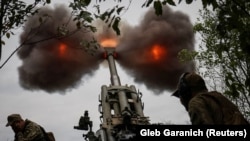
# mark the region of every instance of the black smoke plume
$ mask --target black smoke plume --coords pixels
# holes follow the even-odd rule
[[[76,26],[70,17],[70,12],[63,5],[59,5],[54,8],[47,7],[40,9],[39,14],[34,16],[27,19],[27,23],[25,25],[24,30],[20,38],[20,42],[25,44],[19,49],[18,54],[19,58],[23,61],[21,65],[18,70],[20,83],[23,88],[30,90],[43,90],[49,93],[57,92],[64,93],[71,89],[76,88],[80,84],[84,82],[83,79],[94,74],[95,70],[97,70],[100,62],[100,58],[91,55],[84,51],[84,47],[80,45],[81,41],[85,40],[90,41],[93,37],[92,33],[87,31],[82,30],[74,33],[72,31],[76,30]],[[64,33],[68,34],[72,33],[72,34],[61,39],[59,35]]]
[[[166,90],[171,90],[175,89],[179,79],[181,73],[194,70],[194,64],[193,62],[182,64],[179,60],[177,56],[178,52],[183,49],[194,50],[194,34],[192,28],[193,27],[187,15],[183,13],[179,12],[173,12],[170,8],[166,6],[163,10],[163,16],[158,16],[154,13],[154,9],[150,9],[145,15],[143,19],[138,26],[134,27],[126,27],[125,30],[123,28],[123,35],[117,48],[117,50],[119,57],[118,61],[125,70],[133,77],[135,82],[142,83],[149,89],[154,91],[155,94],[159,94]],[[152,61],[152,56],[148,55],[150,51],[154,45],[158,45],[165,49],[165,52],[162,56],[160,60],[156,61]]]
[[[25,88],[31,90],[44,90],[50,93],[55,92],[60,92],[64,93],[68,90],[75,88],[81,84],[86,77],[94,74],[95,70],[99,68],[100,61],[104,61],[97,56],[92,56],[83,50],[83,48],[79,43],[83,40],[90,40],[94,36],[99,41],[106,38],[114,38],[120,41],[116,49],[118,56],[118,62],[126,72],[132,76],[136,82],[143,84],[156,94],[175,89],[181,73],[194,70],[194,62],[184,63],[179,62],[177,55],[182,49],[194,50],[194,35],[189,17],[184,13],[172,11],[169,7],[163,7],[163,16],[156,16],[152,8],[145,14],[143,19],[138,26],[133,27],[123,23],[122,31],[122,35],[118,37],[107,29],[107,27],[98,22],[96,26],[100,28],[103,26],[102,31],[95,35],[90,32],[77,32],[65,38],[52,38],[46,41],[36,42],[42,40],[58,35],[58,27],[66,27],[70,32],[76,28],[75,23],[70,20],[70,13],[64,6],[59,6],[54,9],[48,8],[41,9],[39,15],[29,18],[25,26],[24,31],[21,36],[21,43],[25,41],[25,45],[18,51],[18,55],[23,62],[22,66],[19,67],[20,84]],[[159,46],[165,52],[160,54],[160,59],[154,58],[150,53],[155,45]],[[48,13],[49,18],[40,26],[39,17],[42,17]],[[59,50],[62,45],[61,55]]]

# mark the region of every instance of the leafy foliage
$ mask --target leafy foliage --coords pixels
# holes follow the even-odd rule
[[[25,19],[23,17],[35,14],[38,11],[33,8],[39,3],[35,2],[34,4],[27,5],[25,2],[21,1],[13,0],[9,0],[11,1],[2,1],[1,4],[1,15],[2,21],[1,36],[6,35],[9,39],[10,33],[12,34],[14,33],[10,30],[21,25],[25,22]]]
[[[194,30],[200,33],[202,39],[202,43],[200,46],[200,53],[196,57],[199,63],[198,68],[204,68],[204,76],[214,80],[210,82],[210,86],[216,89],[220,89],[226,95],[236,103],[240,108],[248,119],[250,119],[249,115],[250,111],[250,86],[249,80],[250,68],[250,63],[249,65],[250,58],[248,53],[242,47],[242,42],[249,42],[246,40],[242,40],[241,36],[243,28],[247,31],[250,24],[249,18],[237,19],[237,23],[233,20],[230,25],[227,20],[221,19],[221,13],[225,10],[229,10],[227,14],[232,12],[231,9],[226,8],[221,11],[218,9],[214,12],[207,9],[204,10],[201,14],[203,21],[201,21],[195,25]],[[218,26],[221,26],[224,25],[224,28],[218,28]],[[240,27],[236,28],[238,23]],[[230,18],[236,20],[234,17]],[[226,17],[229,15],[223,15]],[[235,28],[231,28],[233,25]]]
[[[91,1],[89,0],[76,0],[72,3],[70,3],[69,7],[72,8],[73,11],[71,12],[74,14],[74,18],[73,21],[77,21],[76,25],[78,29],[82,28],[83,27],[91,29],[92,32],[96,31],[96,28],[92,26],[91,27],[91,22],[94,20],[92,16],[92,13],[88,12],[87,9],[87,8]]]
[[[33,2],[35,3],[29,4],[28,4],[20,0],[4,0],[0,2],[1,4],[1,10],[0,8],[1,16],[1,21],[2,21],[0,25],[1,35],[0,58],[1,60],[1,53],[2,45],[6,44],[5,43],[3,39],[2,41],[3,36],[5,36],[8,38],[10,38],[10,36],[16,34],[12,31],[22,25],[23,25],[26,20],[27,16],[31,16],[38,12],[37,11],[36,7],[40,4],[44,5],[50,3],[50,0],[45,0],[47,1],[41,0],[37,0]]]

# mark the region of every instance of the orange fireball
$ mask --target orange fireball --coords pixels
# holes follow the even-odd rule
[[[61,42],[58,49],[58,53],[60,57],[64,57],[66,55],[67,49],[67,45],[62,43]]]
[[[117,40],[109,38],[104,38],[106,39],[102,39],[100,44],[101,44],[102,47],[116,47],[118,43],[117,44]]]
[[[166,57],[166,48],[165,48],[162,46],[155,44],[157,45],[153,45],[150,51],[151,57],[154,61],[160,61],[161,59]]]

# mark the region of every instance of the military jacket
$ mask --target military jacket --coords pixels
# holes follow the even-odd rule
[[[44,135],[40,127],[41,126],[36,123],[27,119],[25,121],[25,126],[23,131],[22,132],[18,132],[15,136],[15,141],[46,141],[44,137]]]
[[[236,125],[249,124],[248,122],[243,116],[236,105],[234,104],[228,99],[220,93],[215,91],[211,91],[213,92],[201,93],[203,94],[198,94],[189,101],[188,107],[188,111],[190,118],[192,125],[210,124]]]

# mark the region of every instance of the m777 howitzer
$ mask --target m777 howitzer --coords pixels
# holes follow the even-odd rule
[[[143,104],[141,100],[142,94],[138,91],[136,89],[134,85],[128,86],[122,86],[116,69],[115,60],[116,55],[115,48],[108,48],[104,48],[105,52],[105,59],[107,59],[109,66],[111,78],[111,82],[110,86],[103,85],[101,88],[101,95],[99,98],[99,111],[101,115],[100,117],[101,121],[100,127],[95,134],[92,130],[92,123],[88,116],[88,111],[85,111],[85,115],[80,118],[79,122],[79,126],[75,126],[74,129],[85,130],[89,130],[89,132],[83,135],[86,140],[93,141],[124,141],[132,139],[135,137],[135,129],[137,125],[149,125],[149,118],[144,116],[143,109]]]

